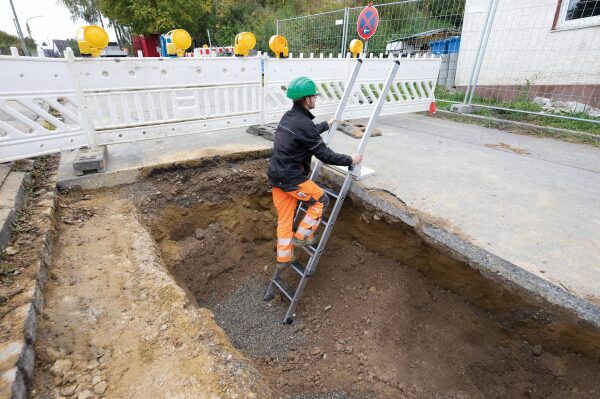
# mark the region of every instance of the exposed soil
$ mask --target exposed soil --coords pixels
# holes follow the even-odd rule
[[[502,143],[492,144],[485,144],[486,147],[500,149],[510,151],[519,154],[531,154],[525,149],[521,148],[509,145],[509,144],[504,143],[500,142]]]
[[[32,394],[33,398],[84,398],[97,397],[120,398],[244,398],[271,397],[268,386],[249,361],[231,346],[223,331],[214,324],[211,312],[198,306],[170,277],[149,234],[140,223],[131,198],[117,190],[87,194],[75,193],[62,197],[58,216],[59,228],[53,262],[45,292],[46,307],[38,325],[36,372]]]
[[[531,397],[535,398],[600,397],[596,382],[600,376],[600,363],[577,354],[547,348],[539,343],[524,341],[510,324],[499,322],[495,315],[486,313],[452,292],[441,288],[416,268],[432,250],[417,237],[398,232],[374,214],[367,221],[356,203],[345,206],[316,274],[309,282],[292,325],[282,327],[281,322],[288,304],[279,297],[267,305],[261,298],[273,270],[274,254],[275,217],[265,176],[266,162],[261,159],[234,163],[223,161],[195,170],[166,171],[122,191],[153,194],[136,203],[160,248],[169,270],[198,302],[214,311],[216,321],[224,328],[235,345],[253,360],[260,373],[268,379],[276,397],[368,397],[391,398],[402,397],[431,398]],[[407,247],[413,248],[400,261],[393,251]],[[379,253],[368,250],[363,244],[376,239]]]
[[[152,171],[137,184],[87,193],[74,192],[61,196],[58,212],[58,238],[45,294],[46,305],[38,327],[36,374],[32,395],[36,398],[83,397],[138,398],[170,397],[219,398],[497,398],[599,398],[600,362],[535,341],[525,341],[509,297],[481,295],[487,286],[471,289],[475,281],[453,271],[458,281],[444,286],[481,296],[484,309],[498,309],[498,313],[485,312],[452,291],[441,288],[433,276],[461,264],[429,246],[411,231],[348,199],[315,276],[310,280],[291,326],[281,323],[288,303],[279,296],[267,304],[262,297],[273,271],[276,219],[265,174],[266,160],[259,155],[249,160],[214,158],[197,163],[194,168]]]

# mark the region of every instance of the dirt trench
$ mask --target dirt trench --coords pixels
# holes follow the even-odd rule
[[[509,318],[490,313],[490,309],[507,310],[513,316],[519,313],[509,294],[487,297],[483,300],[503,302],[476,307],[457,294],[464,285],[473,285],[473,280],[456,281],[449,285],[456,291],[441,288],[432,276],[436,268],[453,267],[460,263],[426,243],[406,226],[386,219],[358,203],[347,201],[315,276],[309,282],[292,325],[284,326],[281,322],[288,303],[279,296],[267,304],[261,299],[274,265],[274,239],[276,220],[265,175],[266,159],[260,158],[251,160],[230,160],[218,158],[192,169],[154,171],[141,183],[123,188],[119,194],[132,199],[160,249],[167,267],[176,280],[201,307],[209,307],[235,347],[249,357],[271,387],[275,397],[314,398],[433,398],[530,398],[600,397],[597,381],[600,376],[600,363],[584,356],[563,350],[542,340],[523,340],[523,326]],[[422,266],[432,262],[437,264],[428,270]]]
[[[204,159],[191,166],[150,171],[136,184],[90,192],[75,191],[61,195],[56,217],[58,236],[44,296],[45,306],[38,325],[35,378],[32,398],[91,397],[124,398],[181,397],[216,398],[565,398],[599,398],[600,363],[590,358],[561,349],[560,341],[545,340],[542,330],[558,330],[554,336],[569,341],[576,335],[593,347],[584,330],[565,329],[550,320],[546,311],[481,277],[475,278],[470,267],[424,241],[413,229],[358,202],[347,200],[317,273],[309,282],[292,326],[281,323],[288,303],[279,297],[268,303],[261,300],[274,266],[275,215],[265,174],[266,160],[262,153]]]

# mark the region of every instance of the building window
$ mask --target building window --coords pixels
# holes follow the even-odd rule
[[[554,25],[554,29],[571,29],[575,28],[600,25],[600,0],[559,0],[558,7],[558,17]]]

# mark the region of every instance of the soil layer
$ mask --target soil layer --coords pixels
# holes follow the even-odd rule
[[[273,270],[276,220],[265,175],[265,159],[233,162],[223,159],[196,169],[162,171],[135,185],[122,189],[118,194],[133,199],[160,248],[167,266],[175,278],[200,304],[213,310],[217,321],[226,331],[235,345],[253,360],[260,373],[268,380],[276,397],[325,397],[431,398],[531,397],[535,398],[600,397],[596,382],[600,376],[600,363],[583,356],[523,339],[518,327],[474,306],[452,291],[442,288],[418,269],[426,257],[445,264],[444,253],[430,247],[417,236],[350,202],[345,205],[315,276],[311,278],[297,310],[293,325],[282,327],[281,322],[288,303],[279,297],[265,304],[261,297]],[[397,256],[398,248],[406,248],[408,255]]]

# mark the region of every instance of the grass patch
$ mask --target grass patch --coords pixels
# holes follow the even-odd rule
[[[495,106],[509,109],[511,110],[500,110],[484,108],[476,108],[472,114],[513,121],[527,123],[543,127],[551,127],[588,133],[600,136],[600,123],[565,119],[555,117],[552,115],[558,115],[595,120],[600,122],[600,118],[591,116],[586,112],[574,112],[557,114],[545,113],[548,115],[536,115],[523,113],[517,111],[544,112],[541,106],[528,99],[526,93],[521,93],[516,101],[512,102],[503,102],[476,96],[473,97],[473,104]],[[465,93],[456,91],[452,91],[442,86],[437,86],[435,92],[436,99],[454,102],[462,102],[465,97]],[[441,100],[437,105],[440,110],[449,110],[452,104]],[[593,142],[595,142],[593,138],[589,138]]]

